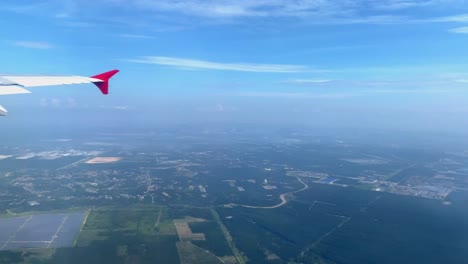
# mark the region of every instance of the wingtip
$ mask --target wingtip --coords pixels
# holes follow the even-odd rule
[[[90,77],[92,78],[99,79],[103,81],[107,81],[112,77],[120,71],[118,69],[114,69],[114,70],[109,71],[92,76]]]
[[[5,108],[0,105],[0,116],[6,116],[8,112]]]
[[[109,81],[111,77],[112,77],[120,71],[117,69],[115,69],[110,71],[93,76],[90,78],[93,78],[101,80],[100,82],[94,82],[95,85],[99,88],[102,93],[102,94],[107,95],[109,92]]]

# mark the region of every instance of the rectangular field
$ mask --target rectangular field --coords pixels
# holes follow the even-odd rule
[[[0,219],[0,250],[8,250],[22,248],[52,248],[72,246],[74,239],[79,231],[84,218],[85,213],[71,213],[69,214],[44,214],[27,216],[23,217],[5,218]]]
[[[114,163],[119,161],[123,158],[119,157],[96,157],[92,159],[85,162],[87,164],[97,164],[110,163]]]

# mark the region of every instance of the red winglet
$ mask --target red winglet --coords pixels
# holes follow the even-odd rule
[[[114,70],[110,71],[93,76],[91,78],[102,80],[102,82],[94,82],[95,85],[100,89],[103,94],[108,94],[109,86],[109,79],[114,75],[120,71],[118,70]]]

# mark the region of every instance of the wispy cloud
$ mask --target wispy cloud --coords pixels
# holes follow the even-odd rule
[[[463,1],[435,0],[382,0],[378,1],[362,0],[260,0],[253,1],[249,0],[219,0],[215,1],[197,0],[135,0],[130,3],[124,0],[109,0],[109,2],[119,7],[125,6],[127,8],[142,9],[160,14],[175,14],[193,17],[205,18],[214,21],[239,21],[244,18],[297,18],[306,23],[313,24],[390,24],[423,23],[464,22],[468,21],[468,14],[450,14],[446,16],[440,16],[430,15],[432,12],[406,12],[411,9],[439,10],[443,8],[455,12],[463,9]]]
[[[175,67],[181,69],[185,69],[216,70],[231,71],[254,72],[284,73],[320,71],[306,66],[300,65],[276,64],[264,64],[242,63],[225,63],[202,60],[197,60],[184,58],[148,56],[136,59],[129,60],[130,62],[151,64]]]
[[[456,27],[458,28],[453,28],[449,30],[449,32],[461,34],[468,34],[468,27]]]
[[[319,84],[328,83],[332,82],[332,80],[326,79],[293,79],[291,80],[285,81],[285,83],[300,84]]]
[[[13,43],[14,45],[26,48],[37,49],[49,49],[54,48],[54,45],[51,44],[47,42],[26,41],[25,41],[17,41]]]
[[[40,105],[43,107],[64,108],[74,108],[78,106],[78,105],[75,99],[70,97],[67,98],[42,98],[40,101]]]
[[[29,14],[40,9],[48,8],[49,4],[44,2],[38,1],[34,2],[19,4],[8,4],[8,3],[0,5],[0,11],[4,11],[16,13],[21,14]]]
[[[363,10],[370,11],[392,11],[405,9],[439,5],[446,1],[424,0],[383,0],[379,1],[357,0],[343,0],[339,1],[329,0],[258,0],[254,1],[248,0],[220,0],[216,1],[196,0],[182,0],[178,1],[166,0],[159,0],[155,1],[147,0],[134,0],[131,5],[127,1],[121,0],[110,1],[121,5],[124,2],[135,7],[159,11],[182,13],[195,16],[212,17],[265,17],[269,16],[298,17],[315,16],[319,17],[334,16],[339,16],[343,17],[358,13]]]
[[[440,4],[439,3],[442,1],[434,0],[385,0],[383,1],[376,1],[372,3],[371,3],[375,9],[388,10],[397,10],[413,8],[417,8]]]
[[[463,23],[468,22],[468,14],[464,13],[466,14],[459,14],[450,16],[438,17],[429,20],[427,21],[436,22],[456,22]]]
[[[73,28],[87,28],[96,27],[96,23],[95,22],[87,21],[88,22],[83,21],[65,20],[61,20],[59,24],[61,26]]]
[[[199,112],[233,112],[239,110],[235,107],[226,105],[221,103],[217,103],[216,105],[209,105],[197,107],[194,109]]]
[[[350,89],[338,89],[337,91],[325,92],[299,92],[267,91],[242,91],[233,95],[233,96],[248,97],[271,98],[296,99],[338,99],[354,97],[373,96],[397,95],[402,95],[413,94],[417,95],[430,94],[443,94],[466,93],[466,89],[459,86],[449,88],[435,87],[422,89],[417,87],[413,88],[392,87],[386,88],[382,87],[377,89],[362,88]]]
[[[64,23],[68,20],[72,21],[78,17],[80,22],[100,24],[104,22],[113,22],[113,26],[140,27],[148,27],[157,32],[159,30],[154,25],[172,30],[177,30],[206,22],[248,22],[252,19],[259,18],[266,22],[268,18],[289,18],[309,24],[389,24],[422,23],[468,22],[468,14],[460,13],[464,6],[464,0],[382,0],[378,1],[370,0],[239,0],[219,0],[215,1],[201,0],[135,0],[131,1],[123,0],[103,0],[91,2],[87,1],[69,0],[37,1],[40,3],[20,4],[5,6],[0,6],[0,10],[32,15],[52,16]],[[446,15],[435,16],[443,12],[430,12],[443,9]],[[138,18],[128,19],[133,14],[138,14]],[[416,10],[419,12],[412,12],[408,10]],[[423,8],[426,12],[421,12]]]
[[[363,93],[355,92],[348,92],[326,93],[318,93],[296,92],[285,92],[253,91],[244,91],[235,95],[242,97],[252,97],[275,98],[298,99],[326,99],[328,98],[333,99],[337,99],[351,97],[361,96]]]
[[[119,34],[118,36],[123,38],[134,39],[152,39],[153,37],[148,35],[134,34]]]
[[[129,106],[127,105],[116,105],[112,106],[108,105],[103,105],[99,106],[99,108],[104,109],[117,110],[124,111],[129,110]]]

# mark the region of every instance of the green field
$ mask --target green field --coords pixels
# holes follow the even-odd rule
[[[191,230],[195,233],[205,233],[206,241],[193,241],[192,243],[196,245],[209,251],[217,256],[227,256],[232,255],[232,251],[229,247],[217,222],[213,221],[209,221],[205,222],[195,222],[189,223]]]
[[[249,263],[412,263],[465,263],[468,258],[468,233],[466,228],[468,192],[457,192],[449,198],[450,203],[429,199],[394,195],[358,189],[312,184],[310,189],[297,195],[294,200],[282,207],[274,209],[226,208],[217,209],[223,222],[229,230],[236,246],[246,257]]]
[[[271,263],[272,261],[282,263],[295,259],[307,245],[313,243],[330,230],[346,219],[342,217],[329,214],[328,209],[321,206],[313,208],[308,205],[295,202],[291,202],[281,208],[271,209],[229,208],[217,209],[224,223],[231,233],[233,237],[235,244],[247,257],[250,263]]]
[[[75,246],[70,248],[5,251],[0,251],[0,263],[48,264],[69,263],[73,264],[84,263],[88,264],[109,263],[123,264],[130,263],[223,263],[221,259],[233,260],[232,254],[223,234],[208,208],[199,208],[177,207],[171,208],[160,206],[134,206],[132,207],[118,207],[98,208],[90,210],[80,232],[75,241]],[[194,223],[189,224],[193,232],[204,233],[206,237],[206,241],[181,242],[173,223],[174,219],[182,219],[186,217],[196,217],[206,219],[206,222]]]
[[[104,240],[117,234],[132,236],[149,236],[176,235],[175,230],[172,224],[172,220],[167,215],[167,209],[162,207],[155,207],[151,208],[145,207],[137,207],[130,209],[125,208],[111,209],[95,209],[91,211],[80,233],[76,242],[76,246],[86,246],[97,240]]]
[[[5,251],[0,251],[0,263],[56,264],[61,263],[81,264],[108,263],[239,263],[315,263],[323,264],[340,263],[405,263],[409,260],[413,263],[463,263],[468,257],[467,236],[466,224],[468,192],[457,191],[445,201],[394,195],[353,188],[311,184],[309,189],[296,195],[284,206],[272,209],[233,207],[208,208],[183,206],[160,206],[104,207],[91,209],[72,248]],[[188,240],[180,241],[179,234],[174,225],[174,220],[181,221],[185,219],[199,219],[187,222],[191,233],[204,233],[205,240]]]
[[[201,248],[195,245],[190,242],[183,242],[179,241],[181,242],[177,242],[177,247],[181,256],[181,264],[222,264],[223,262],[212,254],[210,254]]]
[[[75,243],[75,247],[71,248],[67,248],[57,249],[54,255],[44,263],[164,263],[179,263],[179,257],[175,243],[178,241],[171,219],[167,217],[167,209],[163,207],[136,207],[130,208],[109,208],[95,209],[91,210]]]

